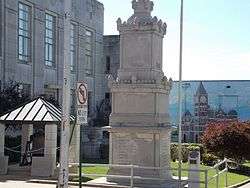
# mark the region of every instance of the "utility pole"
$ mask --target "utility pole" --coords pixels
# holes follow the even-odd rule
[[[63,87],[63,95],[62,116],[61,125],[60,158],[60,168],[58,182],[57,188],[68,188],[69,169],[68,169],[69,147],[70,124],[70,34],[71,6],[71,0],[64,0],[64,54],[64,58]]]
[[[181,0],[181,4],[180,21],[180,46],[179,63],[179,77],[178,94],[178,98],[179,108],[178,113],[179,117],[178,132],[178,178],[179,180],[178,187],[181,188],[181,177],[182,159],[182,148],[181,144],[182,140],[182,132],[181,128],[182,120],[182,58],[183,40],[183,0]]]

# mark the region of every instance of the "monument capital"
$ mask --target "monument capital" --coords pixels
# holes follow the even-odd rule
[[[155,32],[162,36],[162,37],[166,34],[167,24],[162,21],[162,20],[157,18],[156,16],[152,17],[151,14],[154,4],[152,1],[148,0],[133,0],[132,3],[132,8],[134,9],[134,13],[128,20],[124,22],[119,18],[117,21],[117,29],[121,32],[119,33],[126,32],[142,31],[144,32],[148,31],[151,32]]]
[[[152,1],[148,0],[133,0],[132,5],[133,10],[134,8],[134,15],[136,15],[138,17],[142,16],[143,17],[147,17],[145,16],[151,17],[151,13],[153,9],[154,4],[153,3]]]

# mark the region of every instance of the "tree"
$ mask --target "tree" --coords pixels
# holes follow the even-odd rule
[[[10,81],[0,92],[0,114],[6,113],[6,112],[15,108],[21,105],[29,100],[29,96],[25,95],[19,88],[20,88],[20,85],[17,83],[13,81]]]
[[[221,122],[213,123],[209,124],[201,139],[202,142],[209,152],[211,152],[217,156],[221,158],[225,158],[224,157],[232,159],[239,163],[243,162],[245,160],[249,160],[250,158],[250,148],[249,150],[250,142],[250,122],[241,122],[235,121],[233,122]]]

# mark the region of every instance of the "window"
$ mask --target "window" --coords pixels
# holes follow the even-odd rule
[[[93,42],[92,39],[92,32],[87,30],[86,31],[86,46],[85,44],[86,48],[85,47],[86,55],[85,53],[86,61],[86,74],[88,75],[92,75],[93,73],[93,66],[92,49],[93,51],[92,47],[93,49],[92,42]]]
[[[105,99],[108,99],[109,101],[110,97],[110,93],[105,93]]]
[[[55,17],[51,15],[47,14],[45,16],[45,65],[51,67],[55,66]]]
[[[104,73],[109,74],[110,72],[110,56],[106,56],[106,72]]]
[[[70,98],[70,105],[71,109],[70,107],[70,112],[71,114],[75,114],[75,110],[76,96],[75,90],[71,89]]]
[[[76,52],[76,39],[77,41],[76,32],[76,25],[72,24],[71,25],[71,29],[70,34],[71,38],[70,43],[70,69],[73,73],[74,72],[76,68],[76,59],[77,61]]]
[[[22,3],[19,3],[18,18],[18,59],[23,62],[26,63],[30,62],[31,48],[31,8],[28,6]]]
[[[51,89],[45,88],[44,91],[44,96],[47,98],[45,99],[57,100],[57,90],[55,89]]]

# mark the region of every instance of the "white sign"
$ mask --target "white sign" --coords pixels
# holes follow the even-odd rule
[[[78,82],[77,85],[77,104],[78,106],[87,105],[88,94],[87,91],[87,84],[83,82]]]
[[[82,125],[80,124],[85,124],[89,121],[87,121],[88,108],[87,104],[88,101],[87,84],[83,82],[78,82],[77,85],[77,92],[76,90],[77,98],[77,124]]]

